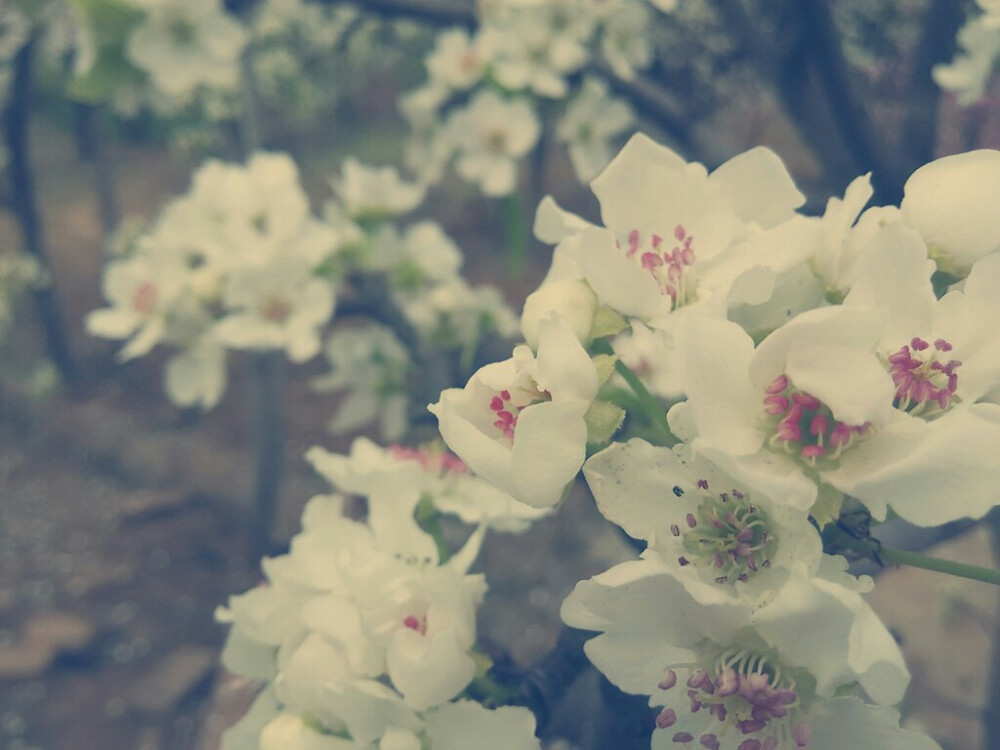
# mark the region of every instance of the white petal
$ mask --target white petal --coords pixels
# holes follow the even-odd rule
[[[979,518],[1000,502],[1000,463],[997,459],[997,447],[1000,443],[1000,405],[981,403],[956,407],[945,415],[931,422],[910,418],[875,432],[872,436],[844,454],[837,469],[823,474],[823,479],[841,490],[862,500],[877,518],[885,518],[886,505],[891,505],[897,514],[916,525],[933,526],[966,517]]]
[[[796,187],[784,164],[778,155],[766,147],[759,146],[729,159],[710,175],[710,180],[721,187],[740,219],[746,222],[754,222],[766,229],[792,218],[795,209],[805,204],[805,197]]]

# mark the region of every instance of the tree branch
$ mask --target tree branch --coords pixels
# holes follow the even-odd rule
[[[29,153],[29,128],[32,88],[32,65],[36,40],[32,38],[17,52],[13,63],[14,69],[10,98],[3,114],[4,137],[9,156],[9,172],[12,208],[21,230],[25,250],[47,271],[46,253]],[[36,310],[43,332],[47,353],[65,383],[76,383],[77,370],[67,339],[63,320],[51,283],[33,289]]]
[[[931,75],[935,65],[952,60],[957,48],[957,35],[964,17],[963,4],[952,0],[933,0],[923,19],[921,34],[914,55],[914,60],[906,100],[906,115],[902,130],[902,144],[907,162],[905,166],[909,172],[933,159],[937,132],[937,113],[941,92]]]
[[[807,49],[829,103],[831,112],[859,172],[873,171],[872,182],[875,189],[877,202],[898,203],[902,196],[902,183],[897,162],[892,158],[890,146],[880,139],[865,107],[851,83],[850,72],[835,23],[827,0],[797,0],[794,4],[800,16],[804,33],[810,41]]]

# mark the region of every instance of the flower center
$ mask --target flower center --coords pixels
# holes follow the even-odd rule
[[[283,297],[273,296],[266,299],[260,307],[260,313],[262,317],[268,320],[279,323],[283,322],[290,316],[292,309],[290,303]]]
[[[684,668],[688,672],[686,696],[689,702],[686,716],[683,706],[665,706],[656,717],[656,727],[661,730],[674,729],[672,741],[679,744],[695,742],[695,734],[685,730],[686,726],[694,727],[693,715],[704,709],[720,724],[719,734],[734,730],[744,737],[736,750],[776,750],[780,748],[808,748],[809,725],[801,721],[800,700],[795,679],[754,649],[734,649],[718,652],[704,664],[687,664],[668,667],[658,688],[669,694],[678,683],[676,668]],[[721,744],[716,733],[699,731],[698,744],[709,750],[720,750]],[[680,699],[680,690],[670,697]],[[705,722],[697,722],[703,730]]]
[[[815,466],[818,459],[837,460],[843,451],[852,445],[857,437],[866,434],[871,424],[849,425],[834,418],[830,409],[817,398],[796,388],[785,375],[780,375],[767,388],[763,404],[766,415],[774,421],[774,433],[769,441],[771,447],[798,456],[811,466]]]
[[[495,417],[493,425],[509,443],[513,443],[518,419],[521,411],[530,405],[551,399],[551,395],[546,391],[539,391],[528,388],[519,388],[512,394],[510,390],[505,389],[492,396],[489,403],[489,408]]]
[[[896,388],[896,393],[893,404],[899,410],[928,419],[938,416],[949,409],[958,398],[955,394],[958,382],[957,368],[963,363],[952,358],[942,363],[941,358],[953,349],[952,345],[943,339],[937,339],[931,344],[922,338],[914,337],[911,342],[884,358]]]
[[[779,541],[770,531],[770,520],[765,512],[751,502],[747,496],[735,489],[716,495],[707,493],[708,481],[701,479],[698,484],[703,491],[703,498],[695,513],[687,513],[685,530],[678,525],[671,525],[671,534],[681,538],[686,554],[678,559],[680,566],[695,565],[711,570],[716,583],[722,585],[746,581],[762,567],[768,568]],[[678,486],[673,493],[684,493]]]
[[[147,315],[153,312],[156,306],[158,294],[156,285],[151,282],[143,282],[137,286],[133,294],[132,305],[134,311],[142,315]]]
[[[686,270],[695,263],[695,254],[692,246],[693,238],[682,225],[677,225],[674,231],[675,244],[668,249],[668,245],[660,235],[653,233],[644,239],[636,228],[628,232],[626,256],[632,259],[653,276],[657,282],[663,295],[671,298],[673,310],[694,300],[695,284]]]
[[[507,148],[507,135],[506,131],[499,128],[495,128],[488,131],[484,137],[484,143],[487,151],[493,154],[500,155],[506,154]]]
[[[403,626],[422,635],[426,635],[427,625],[426,616],[420,617],[413,615],[409,615],[404,618],[403,622]]]

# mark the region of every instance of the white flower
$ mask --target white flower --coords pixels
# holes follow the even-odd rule
[[[850,304],[806,312],[772,333],[754,350],[752,341],[735,324],[693,317],[684,342],[688,401],[670,409],[670,423],[699,452],[741,481],[789,504],[808,510],[817,497],[817,486],[828,485],[863,501],[879,519],[885,516],[887,503],[916,524],[937,524],[967,515],[979,517],[996,504],[1000,474],[990,450],[1000,439],[1000,415],[995,404],[976,403],[997,380],[998,350],[979,318],[986,310],[981,281],[996,275],[993,269],[973,281],[971,300],[956,292],[935,304],[922,241],[902,224],[893,224],[878,233],[884,245],[869,255],[870,277],[858,282]],[[956,347],[963,348],[973,361],[968,384],[963,383],[962,361]]]
[[[332,181],[333,188],[343,205],[348,215],[354,220],[375,217],[393,216],[411,211],[419,205],[424,196],[424,189],[421,185],[404,183],[395,167],[369,167],[352,158],[347,158],[343,164],[341,177]]]
[[[204,336],[195,343],[179,353],[172,356],[165,366],[164,375],[165,391],[172,402],[176,405],[184,407],[196,407],[206,410],[212,409],[218,402],[224,392],[226,383],[226,366],[225,349],[209,336]]]
[[[808,254],[808,244],[801,242],[801,232],[810,230],[806,220],[788,222],[803,200],[779,158],[766,148],[756,148],[725,163],[709,176],[702,164],[688,164],[674,153],[638,133],[592,184],[607,228],[586,228],[561,243],[603,303],[628,316],[664,321],[673,310],[697,303],[727,306],[764,303],[773,289],[775,274],[791,268]],[[542,226],[553,223],[554,217],[545,219]]]
[[[478,551],[482,536],[477,533],[447,564],[437,565],[434,541],[413,524],[401,531],[386,525],[371,527],[337,516],[338,499],[321,496],[310,501],[303,518],[304,530],[292,540],[290,553],[262,563],[270,584],[231,598],[228,607],[218,612],[218,618],[234,625],[223,657],[227,666],[255,679],[273,679],[277,698],[291,713],[314,716],[326,729],[337,732],[344,728],[361,744],[379,738],[389,725],[412,729],[418,726],[412,710],[424,710],[449,700],[462,691],[475,674],[475,663],[469,652],[475,641],[475,611],[485,592],[484,577],[465,573]]]
[[[708,584],[683,583],[670,568],[652,554],[646,560],[625,563],[578,585],[561,607],[563,619],[573,627],[603,632],[584,646],[588,657],[612,682],[627,692],[649,695],[651,705],[661,706],[652,740],[654,748],[702,746],[719,750],[756,750],[806,746],[834,750],[843,744],[814,745],[809,741],[815,720],[833,710],[838,692],[858,684],[876,704],[890,705],[899,702],[910,678],[892,636],[857,592],[823,578],[811,578],[797,566],[786,584],[754,604],[732,598]],[[884,747],[863,742],[864,747]]]
[[[115,339],[130,339],[119,354],[120,359],[126,360],[147,354],[164,336],[167,326],[167,317],[184,291],[187,274],[183,260],[179,255],[168,252],[154,252],[112,262],[105,271],[103,279],[103,294],[112,307],[91,312],[86,319],[87,330],[91,335]]]
[[[571,162],[578,179],[582,182],[590,181],[608,164],[614,153],[611,142],[629,128],[634,123],[634,115],[630,107],[621,100],[613,98],[609,95],[607,84],[599,79],[588,77],[584,81],[579,92],[568,106],[556,129],[557,138],[567,145]]]
[[[653,57],[653,51],[649,36],[650,16],[646,6],[637,0],[621,0],[613,4],[613,12],[608,13],[604,23],[600,49],[603,56],[615,75],[626,80],[634,78],[636,70],[648,67]]]
[[[329,320],[334,310],[334,295],[331,283],[313,276],[309,263],[297,258],[284,258],[263,266],[255,266],[238,269],[227,279],[224,302],[230,313],[215,325],[214,334],[219,341],[233,348],[259,350],[285,350],[292,361],[301,362],[313,357],[320,350],[320,330]]]
[[[674,451],[635,439],[625,443],[616,443],[587,460],[583,471],[601,513],[634,538],[645,540],[661,560],[678,563],[680,577],[687,575],[735,594],[758,594],[781,587],[794,564],[802,565],[814,574],[819,568],[822,544],[805,513],[773,501],[765,495],[738,489],[738,483],[705,461],[695,458],[682,446]]]
[[[905,183],[903,200],[900,207],[903,221],[918,232],[928,246],[929,253],[943,272],[963,277],[977,260],[1000,249],[1000,224],[996,220],[996,197],[1000,192],[1000,150],[978,150],[938,159],[916,170]]]
[[[514,191],[517,180],[517,164],[536,144],[540,131],[538,119],[526,99],[504,99],[494,92],[487,90],[477,93],[467,107],[454,113],[448,121],[447,127],[457,155],[456,169],[463,178],[477,183],[487,196],[504,196]]]
[[[559,501],[567,484],[575,477],[584,460],[587,432],[584,416],[596,395],[598,384],[595,366],[567,324],[554,316],[541,324],[537,358],[527,346],[516,347],[512,359],[482,367],[463,389],[450,389],[443,392],[440,401],[428,408],[438,417],[439,428],[446,443],[472,470],[518,500],[536,507],[552,506]]]
[[[480,38],[489,46],[492,72],[502,87],[512,91],[530,90],[540,96],[560,99],[566,95],[568,88],[565,77],[581,68],[589,58],[587,43],[594,27],[593,18],[582,8],[579,0],[554,0],[550,2],[529,5],[514,12],[502,24],[487,24]]]
[[[224,11],[219,0],[133,0],[149,12],[147,18],[136,27],[127,40],[126,53],[132,63],[149,74],[153,84],[163,94],[174,99],[188,99],[198,87],[235,88],[239,79],[238,59],[247,41],[247,35],[242,26]]]
[[[461,91],[469,89],[481,80],[486,69],[487,61],[483,54],[483,45],[480,38],[472,40],[464,29],[450,29],[439,34],[435,41],[435,48],[426,60],[426,66],[431,79],[431,85],[440,84],[450,89]]]
[[[407,413],[406,376],[410,360],[407,351],[391,331],[383,326],[373,324],[361,329],[335,330],[326,341],[324,353],[333,370],[332,374],[313,380],[313,387],[320,391],[349,390],[339,403],[338,412],[329,427],[336,434],[353,431],[380,417],[380,432],[384,440],[395,440],[402,436],[408,423]]]
[[[384,450],[365,438],[358,438],[352,443],[350,456],[334,455],[314,446],[307,454],[307,458],[339,491],[373,498],[369,505],[373,527],[384,517],[387,524],[397,525],[408,522],[398,499],[407,496],[406,506],[426,498],[441,512],[458,516],[464,523],[481,524],[498,531],[524,531],[534,519],[548,515],[549,510],[534,508],[517,501],[470,472],[461,460],[436,445],[409,448],[394,445]]]
[[[968,106],[983,98],[997,59],[1000,54],[1000,14],[993,16],[983,16],[969,20],[958,32],[958,41],[961,51],[949,64],[939,64],[934,67],[932,73],[933,79],[942,89],[955,93],[959,104],[963,106]]]

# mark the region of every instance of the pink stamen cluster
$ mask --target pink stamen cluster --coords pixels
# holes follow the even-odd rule
[[[912,414],[930,415],[926,411],[937,412],[947,410],[954,400],[959,377],[955,371],[962,363],[949,358],[944,364],[938,358],[952,350],[952,345],[943,339],[934,340],[933,345],[921,338],[915,337],[909,343],[887,357],[890,374],[896,387],[894,407]]]
[[[422,447],[415,448],[394,444],[387,448],[395,459],[402,461],[407,460],[417,461],[427,472],[439,474],[464,473],[468,470],[466,465],[461,459],[446,451],[430,449]]]
[[[404,618],[403,622],[403,626],[422,635],[426,635],[427,625],[426,616],[420,617],[413,615],[409,615]]]
[[[775,432],[770,441],[771,447],[779,447],[788,453],[797,454],[811,464],[821,458],[836,459],[857,437],[865,434],[871,425],[849,425],[834,418],[830,409],[817,398],[794,387],[786,375],[782,374],[767,387],[763,401],[765,414],[777,418]]]
[[[156,306],[158,297],[158,293],[156,285],[151,282],[143,282],[137,286],[133,294],[132,301],[132,307],[134,311],[142,315],[147,315],[153,312]]]
[[[777,546],[777,538],[770,532],[768,515],[736,489],[716,495],[708,494],[708,481],[702,478],[697,485],[705,493],[695,513],[687,513],[683,531],[679,523],[671,525],[670,530],[673,537],[681,537],[686,554],[677,559],[681,567],[693,564],[712,569],[715,583],[721,585],[746,581],[761,568],[770,568],[771,557]],[[685,493],[680,486],[672,488],[674,495],[681,498]]]
[[[511,395],[508,390],[504,390],[492,397],[490,403],[490,410],[495,413],[496,419],[492,424],[509,440],[513,442],[518,415],[523,407],[517,407],[511,403]]]
[[[778,671],[775,675],[766,670],[763,658],[740,651],[729,659],[721,658],[711,668],[693,667],[686,682],[689,710],[693,714],[705,709],[709,715],[724,725],[728,724],[745,737],[736,750],[777,750],[785,738],[801,750],[809,747],[809,725],[799,721],[791,732],[791,714],[800,702],[792,679],[783,684]],[[664,707],[655,718],[656,727],[662,730],[669,729],[679,720],[676,708]],[[698,745],[709,750],[720,750],[721,744],[716,733],[706,732],[697,737]],[[663,691],[671,691],[679,680],[674,669],[667,669],[665,678],[657,686]],[[673,743],[682,744],[694,742],[696,736],[686,731],[677,731],[672,738]]]
[[[637,229],[631,230],[627,236],[628,248],[626,252],[627,257],[636,259],[642,268],[648,271],[660,285],[661,292],[670,297],[674,308],[681,306],[688,300],[688,293],[685,269],[695,263],[695,254],[692,246],[693,238],[682,225],[676,225],[674,232],[675,243],[669,251],[661,235],[652,232],[648,247],[642,247],[641,236]]]

